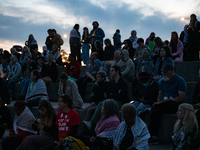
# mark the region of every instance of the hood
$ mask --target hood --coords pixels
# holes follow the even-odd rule
[[[123,48],[122,52],[124,55],[124,60],[127,61],[125,60],[129,59],[129,54],[128,50],[124,49]]]
[[[98,67],[99,68],[102,66],[101,63],[99,59],[95,59],[94,61]]]

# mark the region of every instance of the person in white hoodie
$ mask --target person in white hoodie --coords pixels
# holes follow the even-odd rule
[[[124,78],[127,82],[131,82],[133,79],[135,75],[135,66],[132,60],[132,59],[129,58],[129,52],[126,50],[122,50],[121,55],[121,60],[125,63],[125,67],[123,71],[122,69],[121,75],[122,73],[122,78]]]

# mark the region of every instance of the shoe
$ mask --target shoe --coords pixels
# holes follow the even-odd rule
[[[155,145],[159,144],[158,140],[156,138],[150,137],[148,141],[149,144]]]
[[[90,128],[91,130],[92,126],[90,121],[83,121],[83,122],[89,130]]]

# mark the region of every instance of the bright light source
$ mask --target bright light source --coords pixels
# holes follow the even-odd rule
[[[181,17],[182,22],[183,21],[187,19],[185,17]]]
[[[66,34],[64,34],[63,37],[66,38],[69,36]]]
[[[7,106],[7,104],[4,105]]]

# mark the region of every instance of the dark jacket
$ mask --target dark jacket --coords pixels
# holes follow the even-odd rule
[[[122,42],[121,41],[121,37],[120,33],[116,32],[115,33],[113,36],[113,40],[115,49],[121,49]]]
[[[51,76],[49,77],[51,78],[53,82],[57,82],[56,81],[58,77],[58,72],[56,64],[55,64],[53,61],[51,65],[47,64],[47,76]]]
[[[51,136],[54,137],[55,131],[57,127],[56,124],[55,126],[57,116],[55,113],[52,117],[52,123],[51,127],[44,125],[44,129],[43,129],[45,133],[46,133]]]
[[[5,107],[2,105],[2,107],[0,109],[0,125],[2,125],[4,123],[8,124],[7,125],[7,127],[5,128],[10,129],[14,128],[13,127],[13,125],[10,111]]]
[[[47,65],[45,63],[41,63],[43,64],[38,65],[38,71],[40,74],[41,78],[43,78],[47,76]]]
[[[141,101],[138,99],[143,98],[146,102],[147,100],[147,104],[152,105],[155,101],[156,103],[159,91],[159,86],[158,82],[157,82],[152,78],[153,81],[146,87],[139,81],[133,93],[133,99],[137,101]]]
[[[53,40],[53,35],[51,38],[49,35],[46,39],[45,45],[46,44],[48,50],[51,50],[53,45],[52,38]]]
[[[93,85],[93,89],[91,95],[90,94],[90,99],[89,101],[90,103],[95,102],[96,105],[98,105],[98,103],[106,99],[106,95],[107,87],[109,81],[107,77],[102,83],[95,82]]]
[[[110,47],[105,47],[104,56],[104,60],[113,60],[114,56],[115,49],[113,45],[108,46]]]
[[[33,61],[32,60],[27,64],[25,64],[25,69],[26,67],[25,71],[26,69],[26,77],[30,77],[30,75],[33,70],[37,70],[37,64]]]
[[[120,77],[119,81],[116,83],[115,84],[115,80],[111,80],[108,84],[107,91],[107,98],[112,98],[118,101],[120,101],[124,103],[125,103],[129,102],[128,89],[128,85],[126,81],[122,78]]]
[[[4,79],[2,78],[0,78],[0,96],[2,99],[2,105],[6,104],[4,103],[9,104],[10,102],[10,96],[9,89]]]

